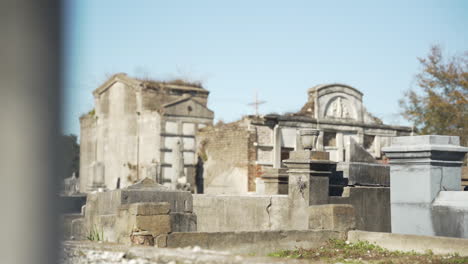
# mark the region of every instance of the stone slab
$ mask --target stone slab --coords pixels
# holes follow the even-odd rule
[[[321,245],[330,239],[345,238],[346,232],[323,230],[318,231],[312,230],[288,230],[286,231],[263,231],[241,232],[202,232],[174,233],[168,234],[167,241],[167,247],[172,248],[181,248],[191,246],[198,246],[204,249],[217,250],[228,250],[229,252],[241,254],[251,254],[264,255],[275,251],[299,248],[313,248]]]
[[[407,252],[413,250],[420,253],[426,253],[429,249],[435,254],[450,254],[457,253],[463,256],[468,256],[468,239],[441,237],[428,236],[399,234],[375,232],[357,231],[348,231],[348,239],[350,242],[367,241],[373,243],[390,250],[398,250]]]
[[[129,213],[133,215],[161,215],[168,214],[170,211],[170,204],[167,202],[161,202],[159,203],[138,203],[130,204],[129,207]]]
[[[348,178],[348,185],[353,185],[376,186],[390,186],[390,166],[388,165],[372,163],[345,162],[341,162],[337,164],[337,171],[343,171],[343,177]]]
[[[171,224],[171,217],[168,215],[154,215],[152,216],[136,216],[135,222],[136,226],[135,226],[137,229],[146,231],[150,232],[154,235],[164,234],[168,233],[172,231]]]
[[[342,204],[329,204],[325,205],[310,206],[308,209],[309,213],[309,229],[316,230],[324,230],[345,231],[357,228],[356,227],[356,215],[354,207],[352,205]]]
[[[248,231],[272,230],[287,229],[293,229],[290,225],[288,214],[289,210],[288,197],[285,195],[257,195],[253,196],[247,195],[240,196],[228,195],[205,195],[197,194],[193,196],[194,198],[194,212],[197,217],[197,230],[204,232]],[[307,222],[306,218],[300,220]]]

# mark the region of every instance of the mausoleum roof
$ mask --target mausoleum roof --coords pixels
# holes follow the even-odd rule
[[[308,89],[308,93],[309,93],[331,87],[343,87],[351,89],[358,93],[362,96],[364,94],[357,89],[349,85],[338,83],[332,83],[328,84],[321,84],[314,86],[313,87]]]
[[[130,86],[161,87],[168,89],[191,91],[205,93],[210,93],[205,89],[204,89],[201,83],[197,82],[191,82],[180,79],[177,79],[164,81],[148,79],[143,79],[131,77],[124,73],[117,73],[112,76],[105,82],[100,86],[93,91],[93,95],[97,95],[102,93],[115,83],[119,81],[124,83]]]

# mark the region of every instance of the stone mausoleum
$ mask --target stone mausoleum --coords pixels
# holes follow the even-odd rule
[[[194,183],[196,163],[196,148],[197,144],[195,134],[198,129],[212,124],[214,114],[207,106],[209,92],[200,85],[181,81],[163,82],[135,79],[121,73],[113,76],[93,92],[95,103],[95,108],[80,118],[80,192],[87,192],[99,189],[114,189],[123,188],[136,182],[140,179],[149,178],[164,185],[182,188],[190,188]]]
[[[317,142],[318,150],[328,152],[331,160],[339,163],[348,162],[350,158],[345,147],[350,144],[351,139],[358,143],[377,160],[382,160],[381,148],[390,145],[392,137],[410,135],[412,131],[411,127],[394,126],[386,125],[367,111],[362,102],[363,94],[358,90],[350,86],[342,84],[328,84],[316,86],[308,90],[308,99],[302,109],[296,113],[283,115],[273,114],[262,116],[247,116],[237,122],[205,128],[198,132],[199,152],[204,161],[203,182],[203,192],[214,194],[238,194],[257,191],[255,181],[268,170],[284,168],[283,161],[289,158],[289,152],[297,150],[299,143],[299,129],[320,129]],[[285,170],[278,173],[286,175]]]

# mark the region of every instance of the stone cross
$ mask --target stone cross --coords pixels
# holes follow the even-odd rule
[[[258,98],[258,94],[256,94],[255,97],[255,101],[251,103],[249,103],[249,105],[254,107],[255,109],[255,115],[258,116],[259,114],[259,105],[266,103],[266,101],[259,101]]]

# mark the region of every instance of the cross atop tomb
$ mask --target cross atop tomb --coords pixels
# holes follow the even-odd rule
[[[250,106],[254,107],[255,109],[255,115],[258,116],[259,114],[259,110],[258,112],[259,106],[260,105],[266,103],[266,101],[262,101],[258,100],[258,93],[256,93],[255,96],[255,101],[251,103],[247,104]]]

